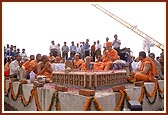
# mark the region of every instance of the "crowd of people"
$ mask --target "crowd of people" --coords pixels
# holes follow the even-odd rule
[[[13,45],[9,46],[9,44],[8,43],[6,47],[4,47],[4,63],[5,65],[4,70],[5,76],[8,76],[17,78],[18,76],[24,78],[29,79],[29,75],[32,70],[34,72],[36,77],[39,75],[43,75],[49,78],[53,77],[52,76],[52,66],[50,66],[54,63],[66,63],[67,60],[71,61],[75,68],[76,69],[84,71],[91,70],[97,71],[110,70],[112,69],[112,65],[118,60],[121,60],[121,52],[120,48],[121,42],[118,38],[118,37],[115,33],[114,37],[114,41],[110,42],[108,37],[107,36],[106,41],[103,45],[103,49],[101,49],[102,44],[101,44],[99,40],[95,41],[90,47],[89,40],[90,39],[86,39],[86,42],[82,42],[78,43],[75,45],[74,41],[71,42],[71,46],[69,47],[65,41],[64,44],[61,48],[59,43],[57,44],[56,45],[54,41],[51,41],[51,43],[49,55],[44,55],[40,54],[34,55],[30,55],[30,57],[29,58],[26,54],[25,49],[22,49],[22,52],[20,52],[20,49]],[[154,77],[160,78],[163,76],[164,72],[163,66],[164,62],[164,50],[162,50],[162,52],[160,56],[156,58],[158,60],[155,60],[155,54],[151,53],[147,57],[145,52],[139,52],[139,57],[135,58],[136,57],[131,57],[131,60],[129,61],[130,67],[130,69],[134,75],[136,79],[136,80],[151,81],[152,81]]]

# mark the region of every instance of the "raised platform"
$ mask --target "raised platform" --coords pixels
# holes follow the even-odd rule
[[[95,96],[89,97],[81,95],[79,95],[79,88],[75,88],[69,87],[67,92],[56,91],[54,87],[58,84],[53,83],[45,84],[44,87],[33,87],[33,84],[20,84],[20,82],[12,82],[9,80],[5,80],[5,91],[4,89],[5,94],[4,99],[5,103],[10,105],[19,111],[52,111],[59,111],[57,110],[66,111],[83,111],[87,109],[90,109],[90,111],[102,110],[107,111],[126,110],[130,110],[126,108],[128,108],[127,99],[132,100],[139,101],[142,105],[143,111],[152,111],[163,110],[164,108],[164,95],[163,91],[164,87],[164,81],[159,79],[156,83],[152,82],[146,82],[145,81],[144,86],[136,87],[132,84],[127,84],[125,85],[126,89],[123,92],[128,95],[126,99],[126,95],[122,99],[123,93],[119,92],[113,92],[112,88],[105,89],[101,90],[95,90]],[[89,105],[89,101],[91,102]]]

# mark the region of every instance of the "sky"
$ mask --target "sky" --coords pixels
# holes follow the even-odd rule
[[[110,41],[114,41],[114,34],[117,34],[119,39],[121,40],[121,48],[128,47],[133,51],[133,55],[137,57],[138,56],[138,52],[143,50],[143,38],[138,35],[116,21],[112,18],[102,12],[94,7],[91,2],[83,3],[70,3],[44,2],[46,3],[32,2],[27,3],[25,2],[21,3],[17,2],[2,2],[2,38],[3,46],[6,46],[6,44],[10,44],[16,45],[19,49],[25,48],[28,55],[40,53],[43,54],[49,54],[49,48],[53,39],[56,44],[60,43],[62,47],[64,40],[70,45],[71,41],[78,42],[86,41],[86,38],[90,40],[90,45],[92,45],[94,41],[100,40],[100,42],[103,46],[106,37],[109,37]],[[128,2],[107,2],[105,3],[101,2],[96,4],[98,4],[102,6],[114,14],[131,24],[139,29],[166,46],[166,2],[146,2],[142,3],[134,2],[136,3]],[[161,50],[155,46],[151,48],[151,52],[155,52],[156,56],[160,55]]]

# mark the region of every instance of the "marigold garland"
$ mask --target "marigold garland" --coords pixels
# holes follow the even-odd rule
[[[54,96],[55,92],[54,92],[50,103],[49,106],[48,106],[46,111],[50,111],[51,109],[52,104],[53,104],[55,96],[54,98]]]
[[[124,91],[126,95],[127,100],[131,100],[131,99],[126,90],[124,88]]]
[[[116,105],[115,111],[118,111],[120,108],[124,100],[124,92],[121,90],[120,89],[121,96],[117,106]]]
[[[89,96],[86,101],[85,105],[84,106],[84,111],[86,111],[90,110],[90,108],[92,97]]]
[[[18,91],[16,95],[14,93],[12,80],[9,84],[9,88],[7,92],[6,89],[6,82],[4,79],[4,91],[6,96],[8,96],[9,91],[11,91],[11,96],[14,101],[17,100],[18,97],[20,93],[22,94],[21,97],[22,101],[25,107],[26,106],[31,102],[31,101],[34,95],[35,99],[35,101],[37,108],[38,111],[42,111],[41,107],[39,103],[38,96],[37,88],[35,86],[31,91],[31,96],[30,96],[28,101],[26,100],[24,95],[23,92],[19,92],[22,91],[22,85],[20,82],[18,89]],[[151,104],[155,103],[155,102],[157,95],[157,90],[158,88],[159,93],[160,91],[159,96],[163,99],[164,98],[160,96],[162,94],[160,94],[161,93],[165,93],[164,92],[164,89],[162,90],[159,85],[158,80],[157,82],[156,80],[155,85],[153,92],[150,94],[144,85],[142,86],[141,90],[141,94],[138,100],[141,104],[142,103],[144,96],[144,94],[146,94],[146,98],[147,98],[149,103]],[[93,99],[94,99],[95,108],[97,108],[97,110],[103,111],[103,109],[101,105],[99,103],[97,98],[92,97],[88,97],[84,106],[84,111],[86,111],[90,110],[90,106]],[[52,105],[54,101],[53,101],[55,98],[56,102],[56,106],[55,104],[56,110],[60,111],[61,110],[59,101],[58,96],[58,91],[55,91],[53,94],[51,101],[48,107],[47,106],[47,111],[49,111],[50,110]],[[115,111],[118,111],[121,107],[123,103],[124,99],[124,94],[126,94],[126,95],[129,101],[130,99],[131,101],[130,97],[126,91],[125,89],[124,92],[121,90],[120,91],[121,95],[120,100],[118,103],[117,108],[116,106]],[[155,96],[154,100],[151,102],[149,99],[149,97],[152,97]]]
[[[13,89],[13,85],[12,80],[9,84],[9,85],[11,92],[11,96],[14,101],[17,100],[17,99],[19,95],[20,91],[21,87],[20,89],[21,85],[22,84],[19,84],[18,91],[16,95],[14,93]]]
[[[161,89],[159,84],[157,80],[158,89],[160,93],[164,93],[164,87],[163,90]]]
[[[138,100],[141,104],[142,103],[144,96],[144,86],[145,88],[144,84],[141,88],[141,92],[140,96]]]
[[[31,94],[28,101],[26,99],[24,95],[23,90],[22,92],[21,99],[24,106],[27,106],[31,101],[33,97],[34,93],[34,87],[31,91]]]
[[[94,102],[93,100],[96,110],[103,111],[103,109],[101,105],[99,103],[97,98],[94,98]]]
[[[155,92],[155,96],[153,100],[154,101],[150,101],[149,99],[149,95],[148,97],[146,89],[145,87],[145,91],[146,97],[147,99],[150,104],[154,104],[156,100],[157,96],[157,91]]]
[[[34,87],[34,93],[35,101],[37,108],[38,111],[42,111],[42,109],[39,102],[38,97],[37,89],[38,88]]]
[[[58,96],[58,91],[56,90],[54,94],[56,104],[55,105],[57,111],[61,111],[61,109]]]
[[[155,96],[156,92],[157,92],[157,88],[158,88],[157,82],[155,82],[155,86],[153,91],[151,95],[146,88],[147,87],[144,87],[146,92],[149,97],[151,97]]]

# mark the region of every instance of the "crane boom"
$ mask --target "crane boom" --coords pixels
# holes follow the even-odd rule
[[[154,42],[155,46],[156,46],[161,49],[164,49],[164,45],[159,42],[148,35],[140,30],[136,28],[127,22],[117,16],[104,8],[101,6],[97,4],[91,4],[98,9],[111,17],[115,20],[120,23],[134,32],[140,36],[144,38],[148,38]]]

